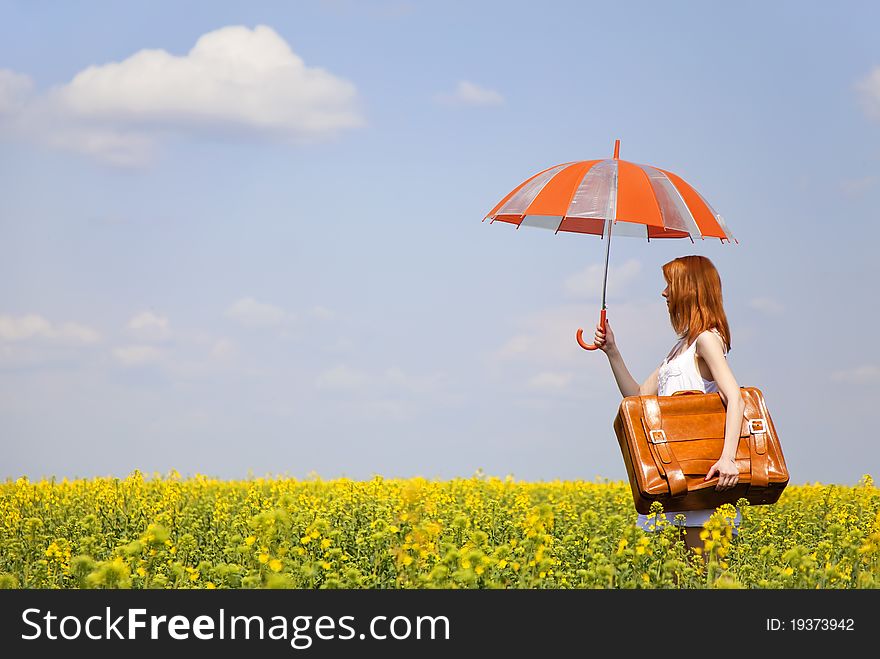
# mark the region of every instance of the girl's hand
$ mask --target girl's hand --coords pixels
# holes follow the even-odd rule
[[[720,491],[732,488],[736,485],[739,479],[739,472],[734,459],[722,457],[711,467],[704,480],[708,480],[713,477],[713,473],[717,472],[719,480],[715,490]]]
[[[617,349],[615,338],[613,332],[610,327],[610,324],[606,316],[605,325],[605,331],[603,332],[601,328],[601,324],[597,324],[593,342],[598,348],[607,353]]]

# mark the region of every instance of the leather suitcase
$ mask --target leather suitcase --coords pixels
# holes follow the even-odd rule
[[[778,437],[761,391],[754,387],[740,387],[745,405],[736,460],[739,470],[739,481],[733,488],[719,492],[716,488],[718,476],[704,482],[705,475],[721,455],[725,435],[726,409],[719,392],[681,391],[669,396],[630,396],[623,399],[614,422],[614,428],[621,448],[637,512],[647,514],[653,501],[661,502],[665,511],[682,511],[712,508],[744,498],[752,504],[771,504],[777,501],[790,478]]]

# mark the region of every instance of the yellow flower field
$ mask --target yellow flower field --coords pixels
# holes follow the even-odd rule
[[[743,519],[738,537],[731,535],[732,506],[723,506],[702,532],[705,557],[688,553],[670,524],[648,534],[637,527],[629,486],[624,482],[523,482],[486,476],[440,481],[375,477],[369,481],[273,478],[224,481],[200,476],[184,479],[176,472],[147,478],[137,470],[124,479],[106,478],[31,482],[24,478],[0,484],[0,588],[747,588],[880,588],[880,491],[866,474],[856,486],[817,484],[789,486],[774,506],[749,506],[741,499]]]

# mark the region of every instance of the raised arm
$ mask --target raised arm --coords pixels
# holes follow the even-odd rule
[[[613,332],[610,327],[610,323],[606,317],[605,332],[598,324],[594,338],[594,344],[606,353],[619,389],[623,397],[657,393],[657,380],[659,368],[652,373],[642,385],[637,382],[628,369],[617,346]]]
[[[639,395],[641,388],[639,384],[630,373],[618,349],[610,350],[606,353],[619,389],[623,397]]]

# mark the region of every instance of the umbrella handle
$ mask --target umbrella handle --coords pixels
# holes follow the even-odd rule
[[[586,344],[583,339],[583,329],[579,328],[576,335],[577,342],[583,349],[592,351],[600,347],[593,344]],[[604,306],[600,313],[600,326],[603,331],[605,330],[606,312]]]

